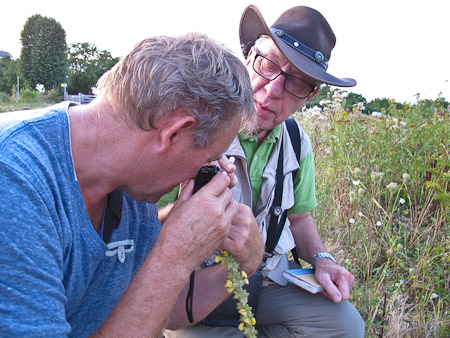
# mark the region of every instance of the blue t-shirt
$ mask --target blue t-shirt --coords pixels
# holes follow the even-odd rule
[[[31,337],[87,337],[94,333],[108,317],[122,296],[153,246],[161,227],[155,205],[143,202],[136,202],[124,193],[122,219],[107,246],[93,227],[87,214],[75,172],[71,154],[69,121],[67,113],[68,103],[66,102],[42,110],[5,113],[0,113],[0,321],[0,336]]]

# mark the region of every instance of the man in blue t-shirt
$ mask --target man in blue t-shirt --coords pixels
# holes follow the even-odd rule
[[[262,255],[262,240],[250,209],[234,201],[229,188],[235,181],[233,165],[221,157],[244,123],[254,117],[251,86],[243,63],[223,46],[200,34],[188,34],[180,37],[158,37],[144,40],[98,81],[99,97],[88,105],[76,105],[66,102],[41,110],[0,114],[0,314],[0,337],[59,337],[116,336],[123,337],[158,336],[165,327],[179,328],[188,325],[185,303],[190,276],[195,267],[219,247],[233,254],[249,275],[256,270]],[[226,269],[223,265],[196,273],[195,284],[203,293],[194,292],[192,312],[196,321],[200,320],[229,295],[225,289]],[[177,205],[161,227],[154,203],[175,186],[189,179]],[[225,175],[216,175],[211,182],[194,194],[192,178],[204,163],[220,159]],[[121,218],[110,238],[106,238],[112,209],[113,218]],[[110,192],[122,192],[116,200]]]

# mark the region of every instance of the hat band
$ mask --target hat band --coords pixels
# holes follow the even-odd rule
[[[328,61],[321,51],[316,51],[303,44],[288,34],[283,30],[275,28],[271,28],[272,33],[274,34],[284,42],[291,47],[297,51],[301,53],[317,63],[325,69],[323,70],[327,70],[328,66]]]

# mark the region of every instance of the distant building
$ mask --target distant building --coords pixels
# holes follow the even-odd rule
[[[9,53],[5,51],[1,50],[0,51],[0,58],[6,57],[10,57],[8,58],[13,59],[12,55]]]

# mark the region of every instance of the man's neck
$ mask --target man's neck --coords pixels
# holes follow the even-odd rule
[[[271,130],[263,130],[259,132],[258,132],[256,136],[257,136],[258,141],[258,145],[260,145],[265,138],[270,134]]]
[[[94,101],[90,104],[85,106],[74,106],[69,108],[69,115],[71,134],[71,140],[73,159],[75,170],[87,212],[95,229],[98,230],[101,222],[107,194],[116,188],[120,185],[120,159],[121,155],[120,140],[126,136],[127,128],[120,128],[120,133],[117,126],[125,122],[113,117],[108,104]]]

